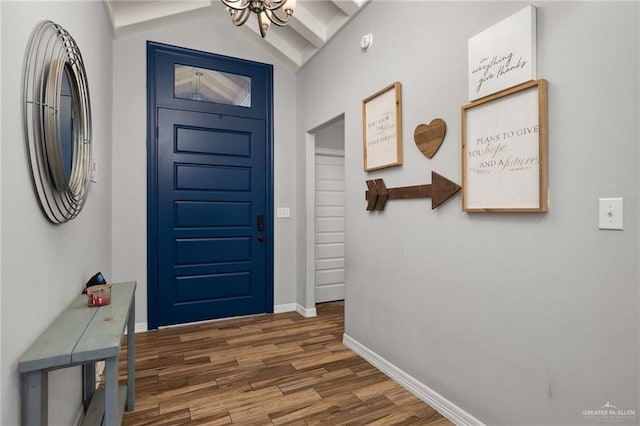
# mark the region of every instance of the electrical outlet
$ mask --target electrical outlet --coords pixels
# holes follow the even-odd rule
[[[599,229],[618,230],[623,230],[623,198],[599,198]]]

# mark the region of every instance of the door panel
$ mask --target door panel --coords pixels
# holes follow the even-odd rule
[[[175,226],[180,228],[197,227],[230,226],[242,226],[246,227],[250,226],[251,202],[231,202],[175,201]]]
[[[250,153],[250,139],[248,135],[244,134],[209,132],[199,129],[179,128],[177,142],[176,151],[182,153],[213,154],[239,156],[249,157]]]
[[[315,245],[315,297],[317,303],[344,299],[345,277],[345,238],[344,167],[344,158],[332,155],[324,155],[317,153],[315,168],[315,228],[316,234]]]
[[[189,164],[175,164],[176,189],[187,190],[222,191],[249,191],[251,184],[251,169],[246,167],[229,167],[217,165]]]
[[[273,66],[265,64],[147,41],[148,113],[148,156],[147,171],[148,193],[147,228],[148,275],[147,280],[148,321],[150,329],[164,325],[273,311],[273,150],[272,146]],[[259,216],[263,225],[262,231],[257,230]]]
[[[207,113],[158,108],[158,247],[159,325],[265,312],[265,243],[258,240],[257,217],[266,213],[265,123],[260,120],[223,116]],[[233,145],[239,141],[239,149]]]

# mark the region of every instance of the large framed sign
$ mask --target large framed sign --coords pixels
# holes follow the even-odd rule
[[[547,81],[542,79],[523,84],[471,103],[462,108],[462,174],[463,210],[469,212],[486,212],[490,211],[513,212],[546,212],[548,208],[548,130]]]
[[[402,134],[401,85],[398,81],[371,95],[362,101],[363,125],[363,149],[364,171],[370,171],[402,164]]]

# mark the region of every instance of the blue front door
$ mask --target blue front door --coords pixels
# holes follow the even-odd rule
[[[271,67],[265,65],[151,43],[148,47],[150,128],[148,176],[149,188],[148,212],[149,256],[148,278],[149,327],[267,312],[273,309],[272,235],[271,120]],[[233,92],[244,82],[248,82],[246,94]]]

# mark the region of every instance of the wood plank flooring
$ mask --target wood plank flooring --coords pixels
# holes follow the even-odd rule
[[[344,306],[342,302],[317,305],[318,318],[304,318],[296,313],[265,315],[158,330],[136,335],[136,410],[124,416],[123,425],[408,425],[444,426],[452,423],[380,372],[341,343],[344,330]],[[126,357],[121,356],[121,380],[124,381]]]

